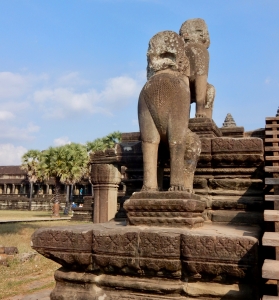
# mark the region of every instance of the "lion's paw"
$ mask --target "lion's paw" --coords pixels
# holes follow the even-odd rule
[[[189,189],[186,189],[184,185],[172,185],[171,187],[170,185],[169,191],[186,191]]]
[[[143,184],[141,191],[144,192],[156,192],[160,190],[157,188],[151,188],[147,187],[144,185]]]
[[[195,118],[206,118],[206,115],[204,114],[197,114],[196,113]]]

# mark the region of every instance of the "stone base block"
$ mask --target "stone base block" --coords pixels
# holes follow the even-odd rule
[[[229,300],[259,300],[258,292],[249,285],[241,284],[227,284],[225,285],[217,283],[199,282],[184,282],[179,280],[175,280],[153,279],[138,278],[126,276],[119,276],[87,274],[80,272],[70,272],[62,268],[55,272],[56,286],[50,295],[51,300],[64,300],[68,299],[83,300],[98,300],[102,299],[109,300],[181,300],[195,299],[218,300],[224,299]]]
[[[190,230],[186,228],[164,228],[141,226],[126,226],[122,223],[110,223],[46,228],[42,228],[36,231],[32,238],[33,248],[45,256],[61,264],[64,268],[56,272],[56,286],[50,299],[64,300],[91,299],[138,299],[142,300],[153,299],[187,299],[191,298],[204,299],[258,299],[257,288],[259,282],[258,249],[260,233],[260,228],[256,226],[222,225],[205,222],[203,228],[195,228]]]
[[[213,120],[209,118],[191,118],[189,121],[189,129],[193,132],[194,132],[200,137],[212,138],[216,137],[220,137],[222,136],[222,132],[221,131],[217,126]]]
[[[128,213],[128,217],[129,225],[134,225],[138,226],[143,225],[152,226],[173,227],[184,227],[193,228],[202,227],[205,220],[201,217],[193,217],[185,218],[187,217],[182,218],[176,217],[136,217],[130,216]]]
[[[129,225],[144,225],[153,226],[176,227],[186,227],[191,228],[202,227],[204,220],[202,217],[202,213],[205,209],[205,202],[198,196],[194,194],[186,192],[136,192],[124,203],[124,207],[127,212],[128,222]]]

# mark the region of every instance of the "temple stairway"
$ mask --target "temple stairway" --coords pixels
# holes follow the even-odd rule
[[[279,132],[279,117],[266,117],[265,138],[265,170],[266,174],[265,183],[270,189],[273,194],[265,194],[265,201],[272,201],[274,204],[274,210],[264,210],[264,221],[269,222],[274,222],[274,232],[265,232],[262,239],[262,245],[265,246],[275,247],[275,256],[276,260],[269,259],[265,259],[262,269],[262,278],[270,280],[277,280],[277,295],[279,294],[279,136],[278,138]],[[272,300],[279,299],[278,296],[270,296],[264,295],[262,300]]]

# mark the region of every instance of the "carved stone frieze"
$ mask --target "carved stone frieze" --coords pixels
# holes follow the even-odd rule
[[[220,236],[202,235],[187,233],[189,234],[182,234],[181,239],[181,253],[183,258],[191,261],[195,259],[199,261],[225,261],[227,262],[257,264],[258,254],[258,239],[251,237],[238,237]]]
[[[263,142],[261,139],[257,138],[215,138],[213,139],[212,140],[212,154],[217,153],[236,152],[240,152],[249,153],[253,152],[256,153],[263,154]]]
[[[132,256],[134,257],[138,255],[138,232],[129,231],[127,232],[123,232],[116,230],[108,230],[102,229],[104,230],[93,230],[93,234],[92,247],[93,253],[99,254],[103,253],[115,255],[115,254],[127,256]]]
[[[246,279],[253,282],[259,274],[259,270],[257,266],[245,265],[239,264],[221,263],[215,264],[217,263],[208,262],[186,261],[182,261],[183,272],[185,276],[193,277],[199,279],[203,278],[208,280],[221,281],[227,280],[228,281],[230,277],[234,277],[240,279]]]
[[[211,154],[211,139],[209,138],[200,138],[201,144],[201,155],[206,154]]]
[[[139,241],[140,257],[153,257],[158,258],[156,257],[167,258],[180,258],[180,234],[174,234],[159,232],[140,232],[139,237]]]
[[[47,229],[42,228],[37,230],[32,236],[32,246],[35,248],[39,248],[56,249],[54,250],[63,249],[69,249],[76,250],[91,251],[92,239],[92,233],[90,224],[85,226],[81,228],[84,230],[81,231],[79,226],[68,226],[67,228],[51,227]]]
[[[203,226],[204,220],[202,217],[182,218],[180,217],[176,218],[172,217],[171,218],[161,217],[163,218],[157,217],[130,217],[128,212],[128,217],[129,225],[139,226],[142,225],[152,226],[171,227],[182,227],[195,228]]]

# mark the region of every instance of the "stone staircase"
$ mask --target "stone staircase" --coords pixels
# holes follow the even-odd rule
[[[265,170],[266,174],[265,183],[268,187],[270,187],[274,194],[265,194],[265,201],[272,201],[274,204],[274,210],[264,210],[264,221],[270,222],[274,222],[274,232],[265,232],[262,239],[262,246],[268,246],[275,247],[276,256],[276,260],[269,259],[265,259],[262,269],[262,276],[264,279],[277,280],[277,295],[279,294],[279,117],[270,117],[266,118],[265,137]],[[271,296],[264,295],[262,300],[279,300],[279,296]]]

